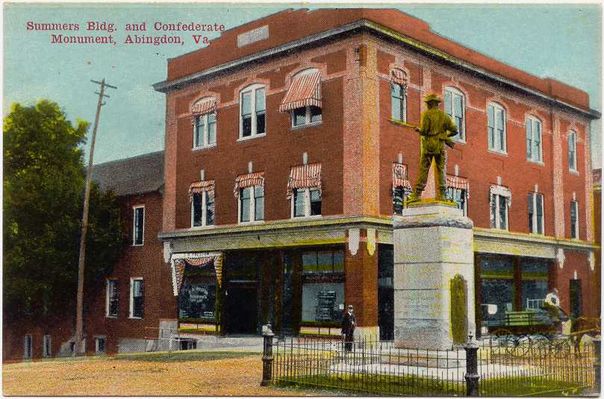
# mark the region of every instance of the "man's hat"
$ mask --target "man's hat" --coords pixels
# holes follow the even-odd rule
[[[442,101],[440,97],[436,94],[432,93],[427,95],[424,97],[424,102],[428,103],[431,102],[438,102],[440,103]]]

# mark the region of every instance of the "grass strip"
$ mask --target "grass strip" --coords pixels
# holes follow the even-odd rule
[[[224,359],[231,359],[240,358],[253,355],[254,356],[258,356],[258,352],[240,351],[198,351],[191,350],[187,351],[163,352],[132,353],[118,354],[115,358],[116,360],[135,361],[158,362],[170,362],[193,361],[208,361]]]

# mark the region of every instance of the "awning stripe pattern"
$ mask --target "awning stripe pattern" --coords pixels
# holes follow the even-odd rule
[[[446,177],[447,183],[447,187],[450,187],[465,190],[467,198],[470,198],[469,184],[468,180],[465,178],[457,176],[453,176],[447,175]]]
[[[235,181],[235,185],[233,191],[234,196],[238,199],[240,190],[241,189],[254,186],[264,186],[264,172],[256,172],[237,176]]]
[[[215,181],[213,180],[208,180],[206,181],[201,181],[192,183],[189,188],[189,193],[190,199],[192,199],[194,194],[198,194],[204,192],[210,193],[211,191],[212,195],[215,189]]]
[[[208,98],[203,98],[194,103],[191,107],[191,115],[196,116],[211,113],[216,111],[217,107],[216,99],[212,97]]]
[[[406,72],[400,69],[396,68],[395,68],[391,70],[391,82],[404,86],[408,86],[408,78]]]
[[[398,187],[402,187],[407,190],[411,191],[412,187],[408,179],[407,170],[407,166],[404,164],[395,162],[392,166],[392,178],[393,190]]]
[[[296,75],[293,79],[292,83],[279,108],[279,112],[288,112],[298,108],[310,106],[322,107],[320,84],[320,71],[309,73]]]
[[[208,254],[210,253],[195,253],[193,254],[187,254],[183,257],[175,258],[171,259],[172,272],[173,292],[174,296],[178,296],[183,282],[185,270],[187,265],[197,267],[205,267],[213,264],[215,270],[218,287],[222,285],[222,273],[223,257],[222,253]]]
[[[499,195],[508,198],[508,205],[511,206],[512,194],[510,189],[506,187],[498,185],[491,185],[490,188],[490,197],[494,196],[495,195]]]
[[[314,164],[310,164],[295,166],[291,168],[287,188],[287,198],[289,199],[292,197],[294,189],[307,188],[317,188],[320,192],[322,188],[321,183],[321,163],[316,163]]]

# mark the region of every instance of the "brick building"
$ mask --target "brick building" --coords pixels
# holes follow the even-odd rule
[[[396,10],[343,9],[335,10],[287,10],[226,31],[207,47],[169,60],[167,79],[153,86],[166,95],[165,183],[162,233],[165,258],[172,266],[174,294],[179,296],[181,320],[194,321],[202,329],[227,333],[258,333],[261,325],[270,321],[279,333],[315,333],[337,326],[344,303],[354,304],[360,331],[392,337],[392,215],[401,211],[403,200],[417,174],[419,143],[411,125],[418,123],[425,93],[441,94],[444,108],[462,129],[456,147],[448,153],[449,194],[474,222],[478,326],[496,326],[508,311],[538,307],[549,288],[558,287],[563,309],[572,314],[595,314],[593,221],[592,216],[592,183],[589,136],[590,121],[601,115],[590,108],[587,93],[552,79],[538,78],[434,34],[426,23]]]

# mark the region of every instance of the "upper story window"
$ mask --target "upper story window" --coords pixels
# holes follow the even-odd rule
[[[130,291],[130,295],[129,318],[143,318],[144,314],[144,286],[142,278],[131,278]]]
[[[577,171],[577,152],[576,150],[577,136],[576,132],[571,130],[568,134],[568,160],[569,170],[573,171]]]
[[[139,246],[144,244],[144,228],[145,210],[145,206],[133,206],[133,246]]]
[[[216,101],[213,97],[199,99],[191,108],[191,112],[193,116],[194,135],[193,136],[193,148],[201,148],[213,146],[216,144]]]
[[[454,136],[455,139],[459,141],[466,141],[465,130],[465,98],[462,92],[457,89],[450,87],[446,87],[444,95],[444,111],[452,118],[458,129],[458,135]]]
[[[526,146],[527,160],[535,162],[542,162],[542,126],[541,121],[534,117],[531,116],[527,117],[525,122],[526,138]]]
[[[316,69],[307,69],[300,72],[293,77],[290,87],[283,100],[279,108],[280,112],[290,112],[291,115],[292,127],[296,127],[318,123],[322,121],[322,109],[320,72]]]
[[[239,215],[238,217],[239,223],[244,223],[264,220],[264,172],[255,172],[244,175],[241,175],[236,178],[234,192],[235,197],[239,199]]]
[[[265,86],[261,85],[251,85],[240,92],[240,138],[245,138],[263,135],[266,133],[266,111],[265,90]]]
[[[537,234],[544,234],[544,207],[543,194],[534,192],[528,194],[528,214],[529,232]]]
[[[447,182],[447,186],[446,195],[447,199],[456,203],[458,209],[462,210],[464,216],[467,216],[467,207],[469,196],[469,183],[467,179],[462,177],[456,176],[452,176],[446,175]]]
[[[404,203],[407,196],[411,193],[412,189],[410,182],[408,181],[407,170],[407,165],[397,162],[393,163],[392,190],[393,214],[401,215],[404,208]]]
[[[197,227],[210,226],[214,224],[215,207],[214,182],[213,180],[209,181],[202,181],[191,184],[189,192],[191,203],[191,227]]]
[[[292,218],[299,217],[308,217],[321,215],[322,198],[321,177],[321,163],[310,164],[297,166],[291,168],[288,182],[287,193],[287,198],[291,200],[291,214]]]
[[[117,317],[119,309],[119,302],[118,281],[113,279],[107,279],[106,282],[106,317]]]
[[[511,192],[508,188],[496,185],[490,187],[490,210],[491,228],[507,230],[509,227],[509,208],[511,205]]]
[[[571,238],[576,239],[580,238],[579,237],[579,226],[578,211],[579,213],[578,205],[578,201],[574,200],[570,202],[570,234]]]
[[[404,70],[397,68],[392,69],[390,74],[391,80],[390,84],[391,88],[391,116],[392,120],[406,122],[407,106],[407,94],[408,76]]]
[[[490,103],[487,108],[488,126],[488,149],[494,151],[505,153],[506,151],[506,116],[505,109],[498,104],[494,103]]]

